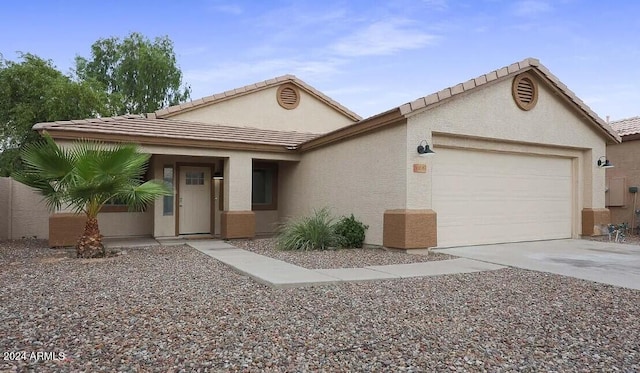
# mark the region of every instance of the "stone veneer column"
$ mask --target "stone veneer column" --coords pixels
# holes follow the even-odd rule
[[[582,211],[582,236],[595,236],[605,234],[606,231],[604,230],[610,222],[610,211],[605,208],[584,208]]]
[[[437,215],[433,210],[427,209],[418,210],[410,209],[397,209],[395,210],[387,210],[384,212],[383,231],[383,246],[390,248],[405,249],[416,249],[433,247],[437,246]]]

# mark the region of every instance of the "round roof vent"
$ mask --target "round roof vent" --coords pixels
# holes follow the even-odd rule
[[[277,91],[277,100],[280,106],[288,110],[295,109],[299,105],[300,99],[300,94],[299,90],[295,85],[287,83],[280,86]]]
[[[538,88],[533,76],[527,73],[523,73],[515,77],[513,81],[512,90],[513,97],[515,102],[520,109],[527,111],[533,109],[537,103],[538,95]]]

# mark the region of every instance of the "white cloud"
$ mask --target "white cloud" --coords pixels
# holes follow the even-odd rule
[[[234,15],[241,15],[244,11],[242,7],[236,3],[231,2],[227,3],[213,0],[209,8],[213,11],[223,13]]]
[[[526,0],[515,3],[513,8],[513,12],[516,16],[529,17],[533,17],[545,13],[549,12],[553,9],[546,1],[530,0]]]
[[[340,70],[337,68],[345,62],[340,59],[331,59],[324,61],[319,60],[315,61],[308,60],[288,59],[271,59],[269,60],[254,61],[239,63],[227,63],[214,66],[208,69],[192,70],[188,70],[184,72],[185,81],[192,83],[205,83],[223,81],[235,81],[240,80],[244,81],[254,79],[256,82],[282,75],[289,74],[293,74],[299,76],[303,79],[322,77],[335,74]]]
[[[291,6],[273,9],[260,15],[255,21],[253,26],[262,29],[271,33],[281,33],[290,38],[297,38],[301,36],[300,32],[309,33],[304,36],[310,37],[317,33],[327,29],[331,30],[339,26],[348,20],[346,8],[333,8],[329,7],[317,9],[308,9],[303,7],[299,4],[294,2]]]
[[[392,19],[373,23],[338,41],[329,48],[338,55],[354,57],[358,56],[381,55],[389,55],[401,50],[414,49],[419,49],[427,45],[434,43],[436,36],[424,32],[417,28],[411,27],[413,22],[405,19]]]
[[[448,8],[448,0],[422,0],[422,2],[426,4],[429,7],[438,10],[447,10]]]

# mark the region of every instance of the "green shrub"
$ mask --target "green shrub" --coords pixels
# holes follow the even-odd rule
[[[335,220],[330,214],[327,208],[319,210],[315,210],[312,216],[290,221],[281,226],[277,233],[276,240],[277,248],[283,250],[324,250],[335,247],[341,246],[342,238],[336,234],[335,227]]]
[[[356,219],[352,213],[350,217],[342,217],[335,226],[335,233],[342,237],[342,247],[358,248],[362,247],[365,237],[365,232],[369,227]]]

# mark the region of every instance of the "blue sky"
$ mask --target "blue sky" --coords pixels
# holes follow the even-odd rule
[[[55,1],[6,1],[0,8],[0,51],[5,59],[16,60],[16,51],[29,52],[51,60],[62,72],[70,72],[76,55],[88,57],[91,44],[101,37],[124,36],[136,31],[152,38],[167,35],[173,41],[184,79],[191,86],[193,99],[282,75],[290,72],[364,117],[370,116],[525,58],[536,57],[603,118],[618,119],[640,115],[640,1],[552,0],[505,1],[498,0],[280,1],[224,1],[212,0],[190,1]]]

